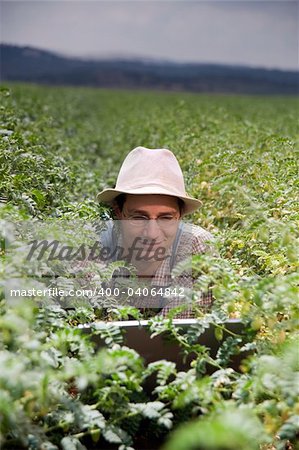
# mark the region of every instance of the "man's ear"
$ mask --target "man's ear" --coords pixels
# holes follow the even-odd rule
[[[112,208],[114,215],[116,219],[121,220],[122,218],[122,212],[119,207],[117,203],[117,202],[114,201],[112,205]]]

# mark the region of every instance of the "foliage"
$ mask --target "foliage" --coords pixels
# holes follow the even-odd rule
[[[0,162],[1,243],[0,364],[0,444],[2,448],[61,449],[105,448],[107,441],[121,450],[142,448],[144,439],[151,439],[155,447],[166,441],[164,449],[274,449],[296,448],[299,432],[298,376],[299,372],[298,337],[298,211],[296,200],[298,161],[295,156],[297,141],[297,100],[292,98],[208,96],[177,93],[151,93],[11,85],[1,89]],[[93,309],[79,302],[74,310],[64,310],[58,304],[40,309],[34,299],[5,302],[6,279],[25,272],[20,262],[5,255],[5,238],[9,239],[8,221],[15,222],[28,219],[91,220],[109,217],[109,210],[95,202],[96,193],[107,185],[112,185],[125,154],[137,145],[170,148],[175,152],[186,175],[187,191],[204,202],[202,208],[191,219],[213,233],[218,254],[193,257],[193,268],[199,277],[192,297],[195,302],[200,291],[212,285],[215,301],[212,312],[196,311],[197,323],[186,332],[174,326],[175,309],[165,321],[158,317],[152,317],[149,331],[153,335],[166,332],[179,342],[185,355],[195,354],[189,369],[180,373],[171,361],[157,361],[146,366],[139,354],[124,346],[121,331],[107,322],[87,334],[76,325],[104,318],[94,298]],[[215,356],[208,349],[197,344],[197,339],[213,323],[217,339],[225,338]],[[119,320],[131,318],[142,319],[141,312],[129,306],[116,310],[112,305],[106,318]],[[242,335],[226,334],[223,325],[227,317],[241,317],[246,327]],[[240,371],[232,370],[231,361],[236,356],[243,358]],[[99,335],[107,343],[104,349],[96,351],[94,341]],[[155,384],[150,393],[145,386],[155,374]],[[62,277],[57,283],[70,283]],[[102,280],[110,275],[102,272]]]

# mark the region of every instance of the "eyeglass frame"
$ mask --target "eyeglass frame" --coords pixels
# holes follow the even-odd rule
[[[132,226],[141,228],[145,228],[150,220],[155,220],[160,229],[166,228],[170,225],[174,224],[180,220],[180,215],[177,217],[170,213],[168,214],[163,214],[160,216],[155,218],[151,218],[145,215],[139,214],[138,213],[126,216],[126,215],[123,210],[122,212],[125,218],[125,220],[128,220]],[[136,217],[135,222],[133,218],[133,217]],[[163,218],[167,220],[163,221]]]

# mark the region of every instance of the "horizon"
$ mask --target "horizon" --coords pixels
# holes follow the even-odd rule
[[[9,42],[0,42],[0,46],[7,46],[20,48],[47,53],[49,53],[57,57],[73,60],[88,62],[115,61],[138,62],[142,63],[147,62],[155,64],[171,64],[184,66],[188,65],[229,67],[233,68],[272,71],[299,73],[299,67],[296,69],[288,69],[273,67],[256,66],[247,64],[239,64],[215,62],[203,61],[179,61],[158,57],[150,57],[139,55],[112,55],[112,54],[104,56],[99,55],[98,57],[94,56],[86,56],[72,55],[45,48],[37,47],[30,45],[20,45]],[[1,60],[1,54],[0,56],[0,62]]]

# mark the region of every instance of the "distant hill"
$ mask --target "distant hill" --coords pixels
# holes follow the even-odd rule
[[[64,57],[54,53],[30,47],[23,47],[0,44],[0,71],[1,81],[19,81],[55,85],[90,86],[112,88],[152,89],[198,92],[262,94],[298,94],[298,71],[287,71],[211,64],[184,64],[160,61],[126,59],[88,60]]]

